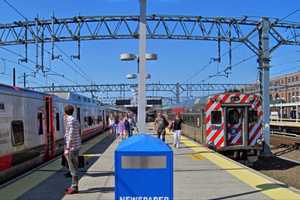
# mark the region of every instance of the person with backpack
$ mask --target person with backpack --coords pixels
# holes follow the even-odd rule
[[[155,120],[154,124],[155,128],[158,138],[161,138],[165,143],[165,137],[166,131],[165,133],[165,128],[168,127],[169,124],[165,117],[159,112],[156,119]]]

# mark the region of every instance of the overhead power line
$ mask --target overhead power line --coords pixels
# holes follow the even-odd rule
[[[4,2],[12,9],[27,21],[29,20],[14,6],[9,2],[7,0],[3,0],[3,2]]]
[[[77,70],[71,65],[70,65],[64,61],[63,60],[62,58],[58,59],[68,66],[72,68],[75,72],[80,74],[85,80],[89,81],[93,80],[82,70],[82,68],[71,59],[69,57],[61,48],[56,45],[56,46],[60,52],[64,54],[67,58],[69,58],[74,65],[75,66],[79,69]],[[7,0],[3,0],[6,4],[18,14],[22,17],[27,21],[28,21],[28,19],[25,15],[9,2]],[[73,83],[76,83],[73,80],[68,78],[64,76],[65,79]],[[3,48],[7,51],[15,54],[15,52],[3,47],[1,48]],[[49,54],[51,54],[50,52],[45,50],[45,49],[41,49],[45,52],[45,51]],[[18,54],[18,56],[25,58],[24,57],[24,56]],[[32,60],[33,64],[36,64],[33,62]],[[41,48],[40,46],[39,48]]]

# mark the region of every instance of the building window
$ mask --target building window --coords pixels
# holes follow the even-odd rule
[[[221,112],[222,111],[212,111],[211,114],[211,124],[221,124],[222,119]]]
[[[24,143],[24,128],[23,121],[21,120],[14,120],[16,121],[12,121],[11,124],[12,138],[12,142],[13,146],[23,145]]]

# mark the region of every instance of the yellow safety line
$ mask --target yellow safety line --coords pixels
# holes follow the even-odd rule
[[[194,142],[185,137],[182,137],[182,143],[189,147],[199,154],[226,171],[243,182],[261,192],[272,199],[277,200],[300,200],[300,194],[297,193],[277,183],[275,183],[262,176],[257,173],[253,172],[245,167],[244,168],[237,164],[212,151],[205,147],[200,146],[198,143]]]
[[[49,164],[26,176],[17,181],[10,184],[2,189],[0,189],[0,199],[10,200],[11,199],[16,199],[31,189],[37,186],[48,178],[55,173],[63,168],[60,163],[62,159],[58,159]],[[89,141],[82,146],[81,152],[86,152],[94,146],[105,138],[109,133],[105,132],[105,133],[100,135]]]

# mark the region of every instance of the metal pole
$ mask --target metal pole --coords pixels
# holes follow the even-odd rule
[[[15,88],[16,84],[16,71],[14,67],[13,69],[13,85]]]
[[[23,79],[24,82],[23,83],[24,88],[26,88],[26,73],[24,73],[23,76],[24,76]]]
[[[176,83],[176,103],[179,103],[180,101],[180,83]]]
[[[263,108],[263,123],[264,145],[264,150],[263,155],[267,156],[271,155],[270,146],[270,103],[269,86],[270,76],[269,71],[270,67],[269,65],[270,59],[269,38],[270,23],[268,19],[268,18],[263,17],[261,23],[261,25],[259,33],[259,45],[260,49],[259,62],[260,68],[262,72],[262,86]]]
[[[140,11],[139,32],[139,72],[138,77],[139,75],[138,86],[138,127],[140,132],[144,132],[146,131],[145,118],[146,120],[145,112],[146,108],[145,93],[145,87],[146,61],[145,57],[146,49],[146,0],[140,0]]]

